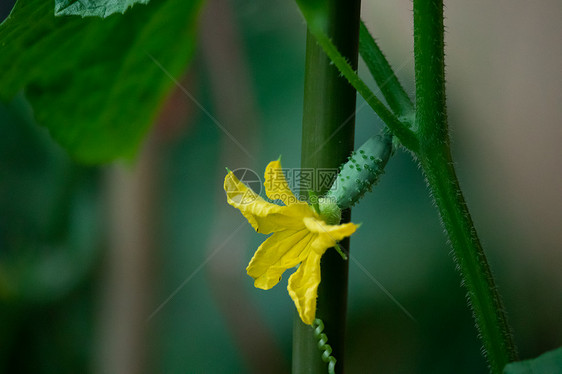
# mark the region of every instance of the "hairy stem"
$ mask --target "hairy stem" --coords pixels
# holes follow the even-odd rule
[[[360,40],[359,51],[362,58],[372,75],[391,109],[401,120],[406,119],[410,120],[414,113],[414,106],[395,74],[386,58],[367,28],[363,22],[361,22],[360,29]]]
[[[417,155],[420,161],[446,230],[450,239],[463,281],[468,291],[468,298],[492,373],[501,373],[508,362],[516,359],[516,351],[500,297],[495,286],[491,272],[460,189],[451,159],[447,120],[445,88],[443,6],[443,0],[414,0],[414,41],[416,88],[416,126],[420,142],[420,149]]]
[[[317,41],[316,35],[312,32],[310,23],[307,35],[302,148],[302,159],[301,164],[303,168],[323,169],[331,168],[335,171],[346,159],[353,150],[354,140],[356,93],[353,87],[341,76]],[[343,260],[335,250],[328,250],[322,258],[321,266],[322,272],[318,294],[317,317],[323,320],[326,328],[325,332],[329,338],[337,363],[336,372],[343,373],[344,339],[346,320],[348,262]],[[322,26],[312,26],[317,30],[321,28],[324,35],[327,35],[353,69],[357,67],[360,1],[330,0],[318,5],[325,16]],[[294,323],[293,357],[293,373],[326,373],[328,368],[326,363],[322,361],[312,327],[304,324],[297,316]],[[349,221],[351,211],[347,210],[343,215],[343,221]],[[324,192],[317,184],[313,189],[320,195]],[[349,241],[343,240],[340,245],[348,249]]]

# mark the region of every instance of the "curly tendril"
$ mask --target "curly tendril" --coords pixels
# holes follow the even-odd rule
[[[335,374],[336,357],[331,355],[332,351],[331,345],[327,344],[328,339],[327,334],[323,333],[324,327],[324,322],[320,319],[316,318],[314,321],[314,334],[318,342],[318,347],[322,354],[321,359],[326,363],[328,363],[328,374]]]

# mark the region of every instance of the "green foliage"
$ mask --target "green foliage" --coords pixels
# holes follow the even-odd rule
[[[508,374],[558,374],[562,373],[562,347],[543,354],[537,358],[523,361],[510,363],[505,366],[503,373]]]
[[[52,136],[77,160],[88,163],[106,162],[119,157],[132,157],[140,142],[157,115],[157,110],[173,86],[173,81],[153,62],[151,56],[176,78],[183,72],[194,51],[196,18],[202,1],[166,0],[153,0],[148,6],[136,6],[124,15],[114,15],[105,19],[69,17],[57,17],[53,15],[52,3],[41,0],[19,0],[10,15],[0,26],[0,100],[9,100],[22,89],[32,106],[37,121],[48,128]]]
[[[79,285],[91,270],[99,254],[101,233],[99,203],[97,199],[97,174],[94,169],[73,164],[59,147],[54,144],[43,129],[36,126],[28,115],[28,110],[22,97],[18,96],[7,108],[0,105],[0,163],[0,210],[3,214],[0,218],[0,302],[10,306],[19,303],[48,303],[62,298]]]
[[[130,7],[137,3],[142,4],[148,4],[149,0],[68,0],[55,0],[55,16],[74,15],[78,15],[83,17],[94,16],[105,18],[114,13],[123,13]]]

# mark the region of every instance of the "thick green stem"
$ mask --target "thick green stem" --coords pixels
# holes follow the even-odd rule
[[[302,150],[302,168],[323,169],[333,169],[333,175],[353,150],[355,117],[356,93],[352,86],[342,77],[318,44],[310,30],[307,36],[305,79]],[[321,283],[318,290],[317,317],[323,320],[325,329],[337,361],[336,372],[343,373],[344,339],[346,319],[348,262],[343,260],[335,250],[329,249],[322,258],[321,267]],[[320,3],[326,17],[323,23],[323,31],[330,39],[355,70],[357,66],[360,1],[331,0]],[[312,327],[304,324],[296,316],[294,325],[293,356],[293,373],[327,373],[327,364],[322,361]],[[324,190],[318,185],[314,186],[314,191],[320,194],[330,186],[323,182]],[[343,220],[349,222],[350,212],[344,211]],[[339,244],[348,249],[350,242],[344,241]]]
[[[416,126],[420,142],[420,149],[417,153],[453,248],[455,258],[458,264],[464,284],[468,291],[469,301],[492,373],[501,373],[508,362],[516,359],[516,351],[500,297],[494,284],[492,275],[459,186],[452,163],[448,133],[445,90],[444,51],[443,0],[414,0],[414,41],[416,88]]]

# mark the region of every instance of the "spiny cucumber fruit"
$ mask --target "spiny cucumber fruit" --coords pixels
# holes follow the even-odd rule
[[[329,202],[335,202],[340,209],[346,209],[354,205],[367,191],[371,191],[373,186],[377,183],[380,177],[384,172],[384,168],[392,152],[392,137],[389,135],[376,135],[367,140],[358,150],[353,152],[346,163],[341,166],[338,175],[331,188],[324,197],[325,204]]]

